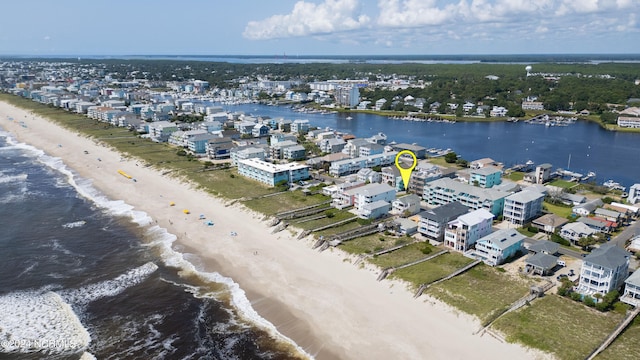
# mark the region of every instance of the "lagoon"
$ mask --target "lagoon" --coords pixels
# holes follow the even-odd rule
[[[615,132],[604,130],[594,123],[580,120],[570,126],[549,126],[529,124],[522,122],[460,122],[452,123],[393,120],[383,116],[359,113],[336,113],[330,114],[308,113],[299,113],[286,106],[271,106],[255,104],[224,105],[226,111],[239,111],[257,116],[281,117],[292,120],[299,119],[308,119],[312,126],[334,129],[341,132],[351,133],[358,137],[367,137],[381,132],[386,134],[389,141],[412,143],[429,148],[451,149],[468,161],[488,157],[503,163],[508,167],[517,164],[523,164],[530,159],[537,164],[546,163],[552,164],[554,169],[561,168],[585,174],[592,171],[597,174],[596,181],[600,184],[610,179],[620,183],[627,188],[635,183],[640,183],[640,134]]]

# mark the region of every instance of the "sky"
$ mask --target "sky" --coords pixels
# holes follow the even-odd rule
[[[269,55],[279,56],[352,55],[562,54],[611,54],[640,53],[640,0],[179,0],[19,0],[5,1],[0,5],[0,55]]]

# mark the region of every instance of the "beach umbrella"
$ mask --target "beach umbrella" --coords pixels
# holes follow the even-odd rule
[[[183,212],[185,214],[190,214],[190,211],[188,209],[184,209]]]

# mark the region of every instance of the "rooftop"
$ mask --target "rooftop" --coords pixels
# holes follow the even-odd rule
[[[525,236],[521,234],[514,229],[500,229],[480,239],[478,242],[489,242],[502,250],[506,249],[515,244],[524,240]]]
[[[428,210],[419,213],[419,217],[439,222],[444,222],[457,217],[468,212],[469,208],[456,201]]]
[[[615,269],[626,264],[631,254],[621,248],[616,246],[613,244],[605,244],[592,251],[589,255],[584,258],[585,263],[590,263],[594,264],[610,269]]]

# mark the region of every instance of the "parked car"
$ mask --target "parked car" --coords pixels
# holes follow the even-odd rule
[[[564,278],[568,278],[568,275],[565,274],[561,274],[557,276],[557,280],[559,280],[559,281],[563,279]]]

